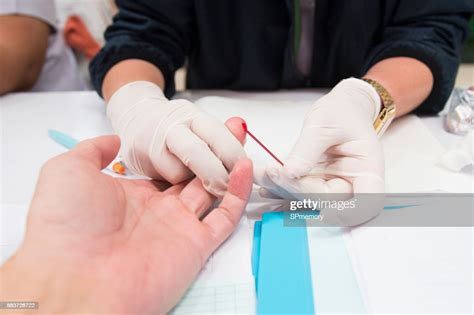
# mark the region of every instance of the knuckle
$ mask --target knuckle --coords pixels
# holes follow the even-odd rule
[[[215,196],[219,197],[223,197],[224,194],[227,189],[227,183],[228,179],[227,177],[223,178],[219,177],[203,176],[205,177],[201,177],[202,184],[205,189],[209,192]]]
[[[207,148],[206,144],[202,141],[195,139],[197,140],[191,140],[181,141],[184,139],[178,139],[172,136],[169,136],[168,138],[170,142],[174,142],[173,145],[177,145],[180,147],[183,152],[196,153],[201,152]],[[194,156],[194,153],[193,155],[190,156]]]

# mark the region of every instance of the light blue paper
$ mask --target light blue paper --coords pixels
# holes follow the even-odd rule
[[[343,236],[343,232],[341,228],[314,227],[308,229],[311,263],[313,278],[313,286],[315,303],[319,313],[345,313],[356,314],[366,313],[360,289],[354,272],[353,265],[349,256]]]
[[[306,227],[283,227],[284,218],[283,213],[272,212],[263,214],[261,228],[259,262],[257,273],[257,314],[266,314],[284,313],[289,314],[315,314],[313,295],[310,261],[309,257]]]
[[[252,256],[252,272],[255,279],[255,286],[257,292],[258,290],[258,271],[260,256],[260,248],[261,230],[262,222],[260,221],[256,221],[254,225],[253,241]]]

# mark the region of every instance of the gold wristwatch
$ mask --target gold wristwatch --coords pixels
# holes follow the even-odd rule
[[[376,81],[371,79],[363,78],[362,80],[366,82],[372,86],[377,92],[381,99],[381,109],[373,124],[375,130],[379,138],[383,134],[388,127],[395,116],[396,111],[394,101],[389,93],[381,84]]]

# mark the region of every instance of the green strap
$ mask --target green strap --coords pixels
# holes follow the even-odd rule
[[[294,41],[293,39],[294,46],[293,48],[294,56],[296,56],[300,45],[301,35],[301,11],[300,0],[294,0],[293,4],[294,4],[293,8],[294,16]]]

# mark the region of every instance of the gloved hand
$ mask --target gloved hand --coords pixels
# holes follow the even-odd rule
[[[299,137],[283,167],[269,167],[264,170],[256,170],[255,180],[262,187],[261,192],[262,197],[279,197],[287,199],[300,199],[304,196],[308,197],[325,194],[344,194],[348,196],[364,193],[384,193],[384,160],[382,148],[373,127],[373,122],[379,113],[381,105],[380,97],[371,85],[359,79],[352,78],[341,81],[330,93],[316,101],[306,116],[301,133]],[[377,201],[376,206],[360,207],[353,211],[344,211],[324,214],[334,217],[330,220],[346,225],[355,225],[366,221],[377,215],[383,207]]]
[[[127,84],[114,93],[107,106],[107,114],[116,133],[120,136],[122,143],[121,151],[122,157],[129,168],[136,173],[160,180],[165,180],[173,184],[189,179],[195,175],[202,180],[203,185],[207,191],[218,197],[222,197],[227,188],[228,176],[238,158],[246,156],[243,147],[222,122],[198,108],[192,103],[186,100],[168,100],[158,86],[150,82],[144,81],[138,81]]]

